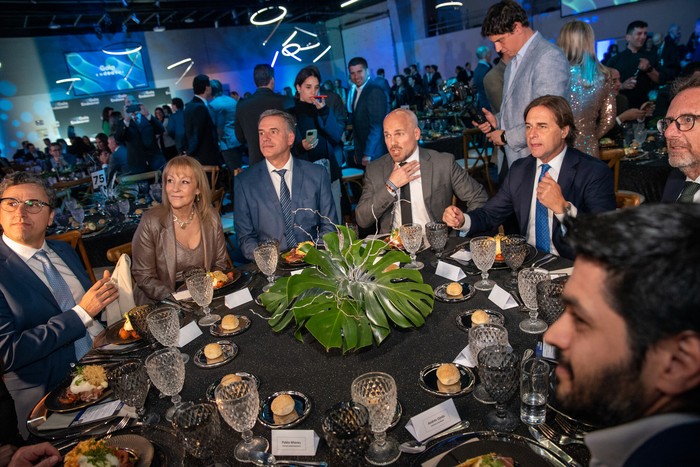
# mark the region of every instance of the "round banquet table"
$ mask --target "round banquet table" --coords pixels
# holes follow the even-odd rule
[[[322,438],[321,422],[326,410],[338,402],[351,400],[350,386],[354,378],[366,372],[377,371],[388,372],[396,380],[399,400],[404,408],[400,423],[388,433],[400,443],[414,439],[404,427],[410,418],[446,400],[425,391],[419,386],[419,372],[432,363],[452,362],[468,343],[468,334],[456,326],[456,317],[462,311],[475,308],[488,308],[499,311],[504,315],[510,343],[520,355],[527,348],[534,349],[542,335],[524,334],[517,326],[527,315],[516,308],[501,310],[487,298],[487,293],[477,291],[473,297],[465,302],[450,304],[437,301],[424,326],[414,330],[393,329],[390,335],[382,344],[343,355],[337,348],[328,352],[307,334],[305,344],[296,340],[290,327],[279,333],[273,332],[264,318],[270,315],[253,302],[228,310],[220,297],[214,300],[214,312],[221,314],[233,313],[248,316],[253,323],[246,332],[228,339],[238,344],[239,353],[232,361],[218,368],[204,369],[195,366],[192,357],[186,365],[186,379],[181,395],[184,401],[204,400],[207,387],[226,374],[242,371],[256,375],[261,383],[259,389],[261,401],[276,391],[291,390],[300,392],[311,398],[312,410],[308,417],[293,429],[313,430]],[[481,419],[493,407],[480,404],[470,393],[453,399],[461,419],[470,421],[471,426],[463,432],[486,430]],[[232,450],[241,437],[222,421],[222,433],[218,442],[217,457],[237,466]],[[422,272],[425,281],[434,287],[450,281],[435,275],[434,254],[428,250],[418,256],[426,264]],[[207,344],[220,339],[211,335],[207,329],[202,329],[203,334],[185,346],[182,351],[192,356]],[[156,391],[151,390],[146,407],[163,415],[170,403],[168,399],[159,399]],[[585,447],[575,445],[562,447],[574,458],[585,464],[589,455]],[[249,265],[253,277],[248,286],[254,298],[266,280]],[[328,447],[322,439],[313,460],[328,460]],[[543,267],[553,270],[571,266],[571,261],[559,258]],[[402,453],[395,466],[411,466],[418,456]],[[509,278],[510,270],[491,271],[491,276],[501,285]],[[271,430],[257,423],[253,432],[271,440]],[[515,395],[508,405],[510,411],[519,417],[519,398]],[[529,437],[527,426],[519,422],[515,433]],[[450,238],[446,251],[466,239]],[[184,465],[198,465],[199,461],[188,456]],[[468,275],[466,281],[472,284],[478,280],[477,275]]]

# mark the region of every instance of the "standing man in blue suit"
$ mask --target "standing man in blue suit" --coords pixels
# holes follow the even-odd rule
[[[531,28],[526,14],[522,6],[512,0],[504,0],[491,6],[482,25],[481,34],[495,44],[496,51],[513,58],[508,62],[505,72],[503,98],[500,113],[494,116],[487,109],[485,112],[488,122],[478,126],[496,146],[505,146],[507,161],[511,166],[517,159],[527,157],[529,152],[525,136],[525,125],[523,119],[523,111],[534,98],[545,95],[568,96],[570,75],[568,62],[563,52],[557,46],[552,44]]]
[[[253,251],[262,241],[279,240],[281,250],[286,250],[296,246],[299,242],[313,240],[334,229],[333,223],[337,221],[336,211],[331,190],[329,173],[321,166],[291,157],[291,149],[295,139],[295,124],[294,117],[283,111],[272,109],[262,113],[259,120],[259,145],[265,160],[255,164],[238,176],[234,188],[234,199],[236,231],[242,253],[248,260],[254,260]]]
[[[592,213],[614,210],[616,205],[612,172],[606,164],[571,147],[574,141],[575,127],[571,107],[562,96],[543,96],[536,99],[525,109],[524,116],[528,146],[533,156],[517,160],[510,169],[499,191],[482,207],[470,212],[465,216],[456,206],[447,206],[442,218],[449,226],[472,234],[498,228],[512,213],[516,217],[520,234],[541,251],[550,252],[572,259],[574,254],[570,246],[563,242],[563,231],[561,223],[565,215],[576,217],[577,213]]]
[[[120,144],[125,143],[127,150],[128,168],[135,173],[140,173],[152,170],[160,170],[165,164],[165,159],[157,143],[158,137],[165,131],[163,126],[158,119],[153,117],[145,106],[137,102],[133,96],[127,95],[124,100],[123,119],[116,122],[115,134]]]
[[[44,240],[46,228],[53,222],[55,194],[40,177],[21,172],[16,172],[5,177],[0,184],[0,224],[4,231],[0,243],[0,348],[5,370],[4,380],[15,402],[18,420],[24,422],[33,406],[49,391],[55,388],[71,371],[70,365],[80,359],[92,347],[92,338],[104,329],[93,319],[105,306],[118,298],[118,288],[111,282],[108,271],[93,285],[74,250],[65,242]],[[26,434],[26,424],[20,423],[19,430]]]
[[[208,101],[213,94],[208,75],[197,75],[193,80],[194,97],[184,108],[184,118],[186,145],[188,154],[196,159],[203,165],[209,165],[220,166],[223,161],[219,148],[217,130],[209,108]]]

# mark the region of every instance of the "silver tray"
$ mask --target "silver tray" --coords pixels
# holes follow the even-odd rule
[[[431,394],[443,397],[458,397],[470,393],[473,389],[475,382],[475,378],[473,372],[468,368],[460,364],[453,363],[458,369],[461,376],[460,380],[461,390],[454,392],[444,392],[439,390],[438,386],[438,382],[436,374],[437,370],[443,363],[434,363],[423,368],[420,373],[420,385],[422,389]]]
[[[284,429],[291,428],[300,424],[303,420],[307,418],[311,411],[312,405],[311,401],[307,396],[300,392],[294,391],[278,391],[269,396],[261,402],[258,418],[259,422],[265,427],[273,429]],[[279,424],[275,423],[273,414],[271,408],[272,401],[278,396],[283,394],[291,395],[295,402],[295,411],[297,412],[298,418],[289,423],[283,424]]]
[[[226,364],[235,358],[238,352],[238,346],[233,342],[225,340],[216,341],[222,348],[222,359],[215,362],[209,363],[204,355],[204,348],[200,348],[195,354],[193,358],[193,362],[197,367],[207,369],[216,368]]]

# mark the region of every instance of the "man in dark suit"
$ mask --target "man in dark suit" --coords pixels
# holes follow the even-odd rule
[[[132,173],[140,173],[152,170],[160,170],[165,164],[165,159],[158,145],[158,136],[164,132],[164,128],[161,122],[152,116],[144,105],[137,103],[133,96],[127,95],[124,100],[123,119],[116,122],[115,129],[115,135],[120,144],[126,144],[128,165]]]
[[[423,225],[440,219],[445,208],[451,204],[453,195],[466,202],[469,210],[482,206],[488,198],[484,188],[456,163],[453,155],[417,147],[421,135],[416,116],[413,112],[403,109],[397,109],[388,114],[383,123],[385,141],[390,153],[372,162],[366,169],[362,194],[355,211],[356,221],[359,226],[365,228],[373,228],[378,221],[378,232],[387,233],[403,224],[413,222]],[[410,191],[408,198],[404,190]],[[410,219],[402,218],[410,215]]]
[[[291,157],[291,148],[295,139],[295,124],[294,117],[283,111],[272,109],[262,113],[259,122],[259,144],[265,159],[242,172],[237,178],[234,188],[234,202],[236,218],[236,231],[241,251],[247,259],[254,260],[253,251],[262,241],[275,239],[279,241],[281,250],[288,250],[303,241],[314,240],[333,230],[337,216],[330,185],[330,177],[324,167]]]
[[[642,467],[698,465],[697,446],[700,435],[700,294],[692,282],[700,273],[700,248],[696,245],[700,234],[700,206],[693,204],[674,205],[654,204],[578,219],[568,229],[576,256],[572,274],[563,291],[564,313],[546,332],[544,340],[558,349],[556,400],[570,416],[585,420],[602,428],[586,434],[585,443],[591,454],[591,465]]]
[[[473,79],[473,83],[477,93],[477,100],[476,105],[478,110],[485,108],[490,111],[492,110],[488,100],[484,86],[484,78],[491,68],[490,60],[491,54],[490,48],[486,46],[481,46],[476,50],[476,55],[478,59],[478,63],[474,71]]]
[[[53,222],[55,194],[41,178],[22,172],[16,172],[5,177],[0,184],[0,224],[4,231],[0,244],[0,353],[5,370],[4,380],[14,399],[21,432],[26,433],[27,415],[39,399],[68,376],[71,369],[70,365],[80,359],[92,345],[92,337],[97,335],[104,329],[93,318],[108,304],[118,298],[118,289],[110,280],[109,272],[92,285],[76,253],[66,242],[44,240],[46,227]]]
[[[111,152],[108,165],[107,178],[110,182],[114,176],[118,174],[122,175],[131,173],[131,172],[128,166],[128,162],[126,150],[124,146],[120,145],[114,135],[108,135],[108,146]]]
[[[674,168],[668,178],[662,197],[662,202],[687,202],[700,203],[700,123],[697,115],[700,108],[700,75],[696,74],[675,82],[673,88],[675,95],[664,118],[658,122],[659,130],[664,133],[668,147],[669,163]]]
[[[205,75],[197,75],[193,81],[194,98],[185,106],[184,113],[185,136],[188,155],[195,158],[203,165],[209,165],[220,166],[223,162],[218,143],[217,130],[208,107],[208,101],[211,97],[212,93],[209,77]]]
[[[570,246],[563,241],[562,221],[565,214],[574,217],[579,213],[594,213],[616,209],[612,171],[604,163],[570,147],[574,141],[575,127],[571,107],[563,97],[546,95],[535,99],[525,110],[524,116],[527,141],[531,156],[517,160],[510,169],[501,188],[483,207],[471,212],[466,216],[456,207],[448,206],[442,218],[449,226],[472,233],[495,229],[514,213],[519,226],[519,233],[527,238],[528,242],[542,251],[556,253],[563,257],[572,258],[573,254]]]
[[[261,114],[265,111],[271,109],[290,111],[294,106],[294,99],[274,92],[275,82],[273,68],[267,64],[259,64],[254,67],[254,81],[257,88],[254,94],[238,102],[235,124],[235,134],[240,143],[247,144],[248,154],[248,164],[252,165],[264,159],[259,146],[258,135],[258,121]]]
[[[171,138],[175,139],[176,146],[179,154],[186,150],[185,138],[184,115],[184,103],[182,99],[178,97],[174,97],[171,102],[171,107],[173,112],[168,118],[168,122],[167,131]]]
[[[354,57],[348,63],[348,69],[353,86],[348,97],[348,110],[352,115],[353,135],[355,152],[353,165],[360,167],[368,165],[373,160],[386,153],[386,147],[384,143],[382,132],[382,125],[384,117],[388,114],[390,107],[389,99],[385,91],[370,79],[367,61],[361,57]]]

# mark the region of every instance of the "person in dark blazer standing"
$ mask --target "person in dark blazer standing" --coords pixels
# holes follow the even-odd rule
[[[484,78],[491,69],[490,59],[491,55],[491,51],[489,47],[485,46],[481,46],[476,50],[476,55],[478,59],[478,63],[474,71],[473,79],[473,83],[477,93],[477,109],[485,108],[490,111],[492,110],[490,105],[488,99],[484,85]]]
[[[163,126],[158,119],[151,115],[145,106],[137,102],[133,96],[127,95],[124,100],[123,118],[118,120],[115,125],[115,135],[120,144],[124,143],[127,150],[128,167],[132,173],[140,173],[148,171],[161,169],[165,164],[165,159],[158,145],[158,136],[165,131]]]
[[[197,75],[193,81],[194,98],[184,108],[185,137],[188,155],[195,158],[203,165],[209,165],[220,166],[223,162],[218,143],[217,131],[208,107],[208,102],[212,94],[209,77],[205,75]]]

